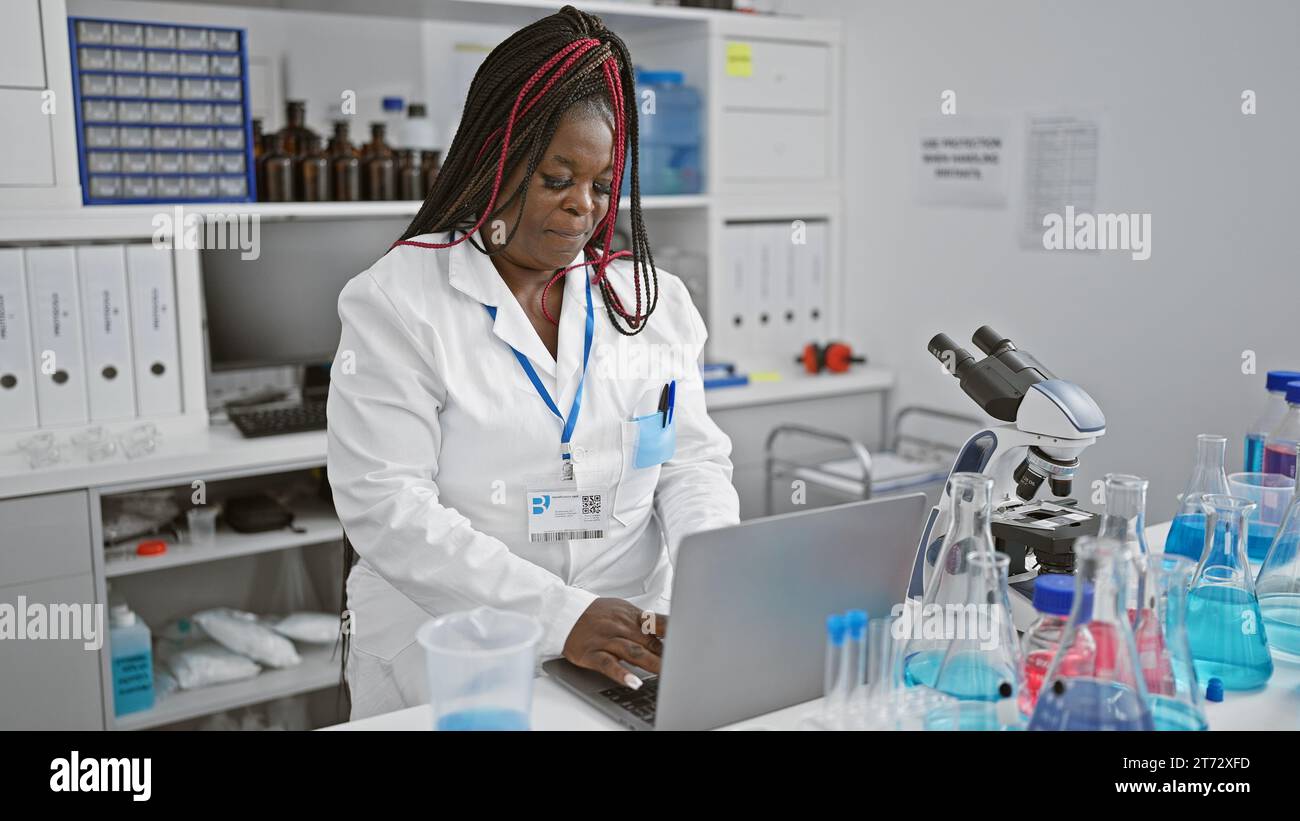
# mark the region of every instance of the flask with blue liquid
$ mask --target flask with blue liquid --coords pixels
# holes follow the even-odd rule
[[[1300,662],[1300,494],[1293,496],[1256,579],[1256,590],[1267,631],[1271,650],[1276,656]],[[1300,490],[1300,477],[1295,481]]]
[[[1083,537],[1074,543],[1078,568],[1070,618],[1056,656],[1046,676],[1029,723],[1029,730],[1154,730],[1154,725],[1129,616],[1124,605],[1130,561],[1121,543],[1114,539]],[[1087,613],[1084,604],[1089,586],[1093,592],[1091,615]]]
[[[1197,437],[1197,450],[1195,468],[1180,499],[1180,506],[1167,535],[1164,553],[1186,556],[1199,562],[1205,549],[1205,513],[1201,503],[1202,495],[1229,495],[1229,486],[1224,466],[1226,447],[1226,437],[1208,434],[1202,434]]]

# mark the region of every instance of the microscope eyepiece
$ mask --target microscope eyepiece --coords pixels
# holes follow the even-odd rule
[[[970,363],[974,361],[974,356],[968,351],[961,347],[947,334],[939,333],[934,336],[929,343],[928,350],[953,376],[960,376],[961,371]]]
[[[1009,338],[1004,337],[989,326],[985,325],[976,330],[972,337],[972,341],[980,351],[989,356],[994,356],[1007,350],[1015,350],[1016,348]]]

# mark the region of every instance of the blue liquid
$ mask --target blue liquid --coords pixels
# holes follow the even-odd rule
[[[1252,519],[1248,524],[1247,553],[1249,559],[1262,562],[1265,558],[1278,529],[1278,524],[1261,523]]]
[[[1273,651],[1300,660],[1300,593],[1262,596],[1259,604],[1266,626],[1269,643]]]
[[[1153,696],[1151,700],[1151,706],[1154,725],[1157,731],[1208,731],[1208,725],[1201,714],[1189,705],[1164,696]]]
[[[1167,536],[1164,553],[1184,556],[1199,562],[1204,549],[1205,529],[1205,514],[1179,514],[1174,519]]]
[[[1245,439],[1244,462],[1243,472],[1263,472],[1263,465],[1266,433],[1250,433]]]
[[[980,652],[971,651],[955,654],[939,672],[935,688],[962,701],[974,701],[995,702],[1001,699],[999,689],[1004,682],[1014,685],[1015,677],[1011,672],[989,664]]]
[[[484,708],[460,711],[443,715],[437,722],[436,729],[442,731],[529,731],[529,717],[520,711]]]
[[[1192,590],[1188,598],[1187,621],[1194,668],[1199,682],[1206,682],[1212,677],[1221,678],[1226,690],[1247,690],[1263,686],[1273,674],[1273,663],[1269,652],[1263,617],[1257,600],[1239,588],[1222,585],[1203,585]]]
[[[1073,731],[1094,731],[1107,730],[1130,731],[1151,731],[1155,729],[1151,712],[1135,690],[1118,683],[1091,679],[1075,678],[1064,680],[1066,690],[1058,696],[1050,686],[1040,692],[1035,709],[1028,726],[1028,730]]]
[[[911,687],[920,685],[933,687],[944,655],[943,651],[935,650],[926,650],[909,655],[904,661],[904,681],[906,686]]]

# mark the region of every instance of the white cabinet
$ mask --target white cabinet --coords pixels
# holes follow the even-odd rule
[[[0,86],[32,88],[39,89],[45,87],[45,73],[40,10],[38,0],[8,0],[5,4],[5,23],[0,28]]]
[[[830,81],[830,64],[829,49],[826,45],[788,43],[772,41],[727,39],[726,46],[729,52],[739,49],[749,56],[748,73],[726,72],[721,85],[724,105],[730,108],[752,108],[823,112],[827,110]]]
[[[54,160],[51,136],[52,117],[42,111],[42,91],[35,89],[0,88],[0,110],[5,111],[5,123],[3,149],[0,153],[0,186],[52,186],[54,182]]]
[[[791,182],[807,184],[825,183],[830,175],[828,128],[827,118],[823,115],[743,110],[725,110],[722,114],[722,146],[719,159],[721,177],[724,182]]]

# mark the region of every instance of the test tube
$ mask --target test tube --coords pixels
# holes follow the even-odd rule
[[[844,656],[845,660],[845,673],[848,678],[845,694],[848,720],[855,721],[861,716],[863,706],[865,671],[866,673],[866,640],[868,621],[868,615],[864,610],[855,609],[848,611],[845,615],[847,627]]]
[[[847,620],[842,614],[834,614],[827,617],[826,625],[827,635],[824,682],[824,696],[822,708],[823,721],[828,728],[838,729],[845,701],[845,687],[849,678],[845,675],[843,654],[847,631]]]

